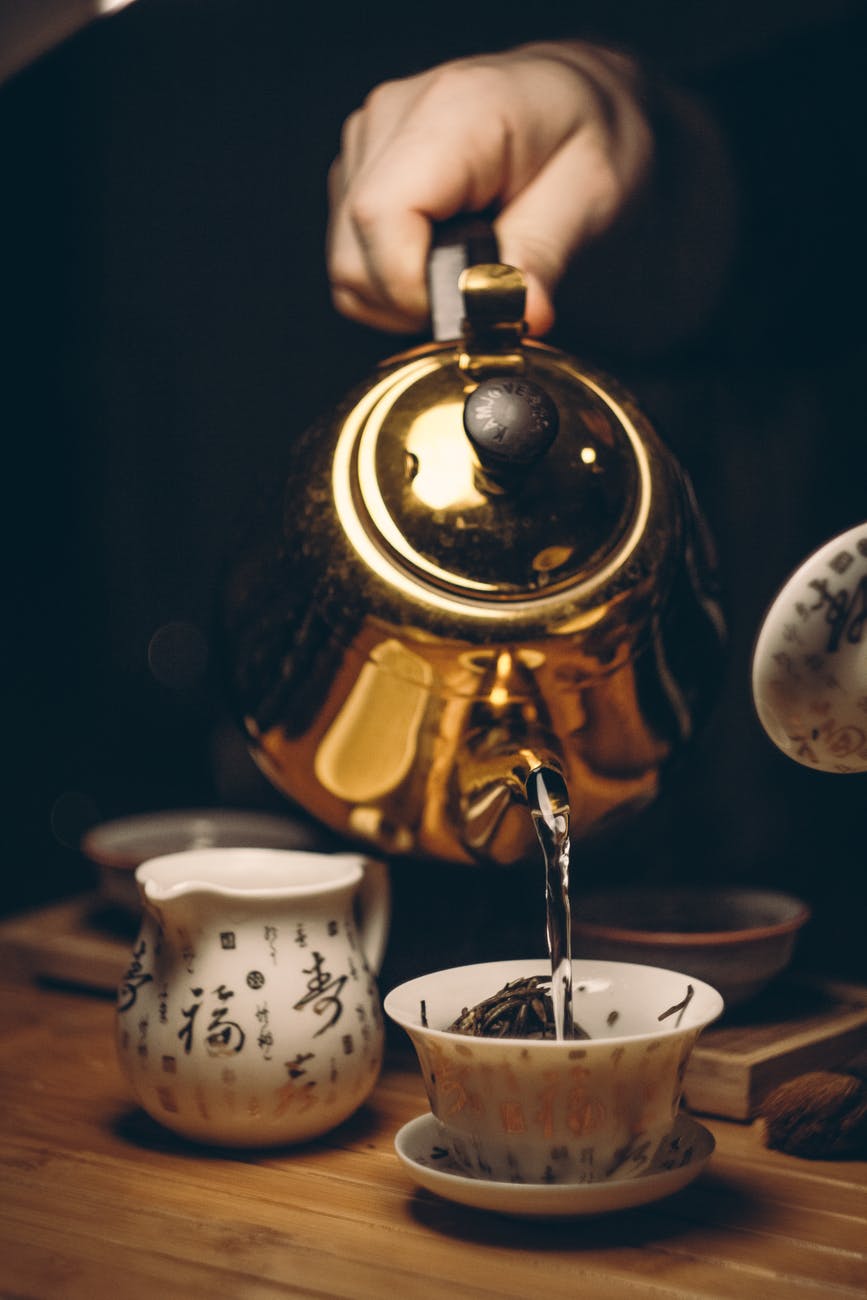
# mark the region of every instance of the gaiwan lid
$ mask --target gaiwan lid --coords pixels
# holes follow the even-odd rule
[[[439,341],[398,358],[349,413],[340,428],[332,476],[339,510],[347,533],[373,547],[410,582],[477,602],[525,601],[553,595],[591,579],[621,562],[640,534],[648,510],[649,476],[645,446],[633,409],[604,380],[558,350],[538,342],[522,340],[524,285],[520,272],[496,263],[471,266],[460,278],[465,312],[461,338]]]

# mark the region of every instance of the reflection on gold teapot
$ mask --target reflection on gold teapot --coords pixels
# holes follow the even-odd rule
[[[690,738],[719,677],[723,631],[707,534],[684,473],[629,394],[617,382],[543,343],[523,338],[524,279],[463,231],[458,239],[443,232],[429,262],[435,341],[385,361],[371,379],[298,440],[281,507],[234,562],[223,595],[223,630],[237,708],[257,763],[279,789],[337,832],[391,854],[464,862],[515,864],[534,852],[534,834],[523,796],[527,772],[541,761],[561,769],[571,794],[573,836],[587,835],[653,800],[667,761]]]

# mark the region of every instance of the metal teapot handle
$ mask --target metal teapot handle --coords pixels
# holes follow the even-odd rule
[[[459,216],[438,224],[434,228],[432,244],[428,260],[428,284],[433,340],[439,342],[461,339],[465,312],[463,297],[459,284],[460,274],[470,266],[484,263],[491,264],[499,262],[499,252],[493,226],[482,216]]]

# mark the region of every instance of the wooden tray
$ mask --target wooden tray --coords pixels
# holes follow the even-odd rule
[[[809,978],[779,982],[751,1002],[733,1012],[703,1033],[693,1054],[685,1082],[684,1101],[696,1113],[750,1121],[767,1093],[781,1082],[809,1070],[841,1068],[867,1049],[867,988]],[[58,982],[113,993],[124,970],[137,929],[136,914],[93,893],[26,913],[0,924],[0,975]]]
[[[810,1070],[842,1068],[867,1049],[867,988],[805,977],[778,981],[752,1001],[737,1009],[702,1033],[690,1063],[685,1082],[684,1100],[691,1110],[741,1121],[753,1118],[765,1096],[780,1083]]]
[[[110,903],[97,893],[91,893],[20,914],[0,923],[0,974],[8,978],[46,980],[101,991],[114,991],[125,969],[138,927],[137,919],[133,912]]]

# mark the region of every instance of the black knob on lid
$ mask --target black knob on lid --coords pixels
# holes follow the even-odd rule
[[[559,415],[556,405],[547,392],[536,383],[517,376],[500,376],[483,380],[466,400],[463,417],[464,427],[483,467],[493,472],[528,467],[546,453],[556,437],[559,426]]]

